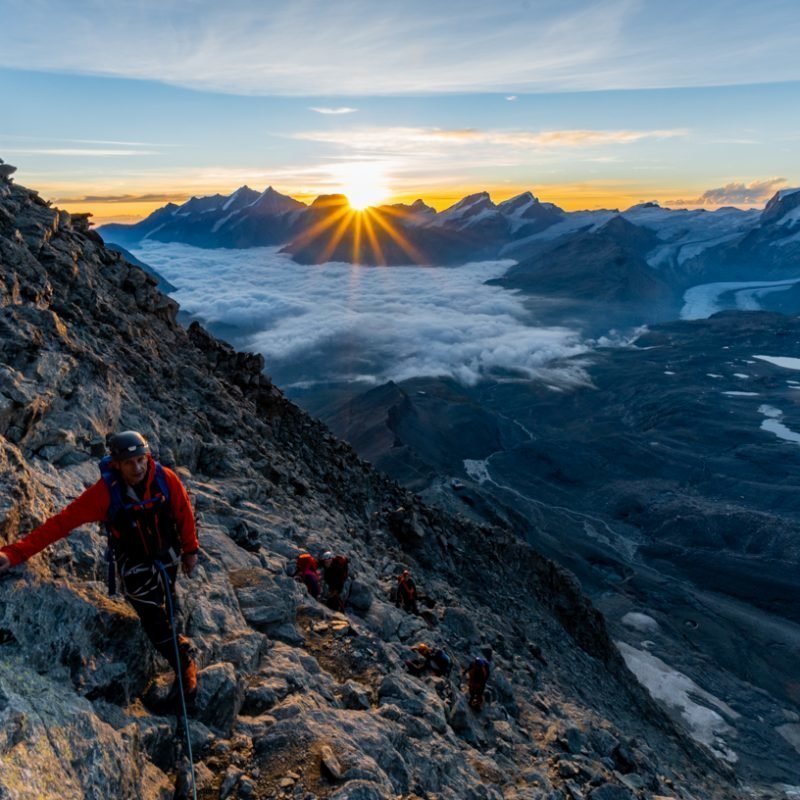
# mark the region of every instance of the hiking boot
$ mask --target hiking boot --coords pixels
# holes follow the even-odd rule
[[[197,669],[194,661],[189,658],[187,663],[184,665],[181,676],[185,699],[188,701],[195,700],[198,689]]]
[[[198,687],[197,669],[193,660],[189,659],[184,665],[181,671],[180,683],[176,675],[166,699],[166,703],[178,703],[180,699],[180,689],[182,684],[184,695],[184,699],[187,705],[192,705],[196,698]]]

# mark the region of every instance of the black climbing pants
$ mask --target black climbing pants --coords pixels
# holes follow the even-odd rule
[[[166,591],[170,591],[173,611],[177,612],[176,600],[174,590],[178,561],[176,557],[172,563],[164,563],[171,583],[167,590],[163,585],[163,578],[156,565],[148,563],[119,563],[119,569],[123,594],[136,612],[139,617],[145,632],[155,648],[168,662],[173,669],[177,671],[173,634],[169,619]]]

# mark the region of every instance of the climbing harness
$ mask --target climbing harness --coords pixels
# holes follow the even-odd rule
[[[156,511],[170,501],[170,491],[162,465],[155,461],[154,480],[159,493],[153,497],[132,502],[123,492],[124,485],[116,471],[112,468],[113,458],[107,455],[99,463],[99,470],[109,493],[109,507],[103,524],[107,539],[105,557],[107,564],[107,581],[109,597],[117,593],[117,559],[114,547],[114,536],[112,525],[120,512],[125,512],[134,520],[139,513],[146,511]],[[149,552],[150,548],[144,539],[140,524],[135,523],[135,527],[145,552]]]

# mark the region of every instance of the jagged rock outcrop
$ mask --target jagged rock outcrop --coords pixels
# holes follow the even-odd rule
[[[0,180],[8,181],[10,177],[17,169],[16,167],[6,163],[0,158]]]
[[[94,481],[106,434],[122,428],[140,428],[158,444],[161,459],[179,470],[196,504],[203,552],[195,578],[179,581],[179,597],[201,669],[201,688],[191,730],[200,797],[509,800],[576,798],[742,798],[729,771],[672,727],[625,667],[599,616],[572,577],[500,529],[481,528],[433,510],[358,459],[353,450],[288,402],[265,374],[261,357],[234,351],[195,324],[184,330],[176,321],[177,304],[157,291],[154,279],[104,246],[85,221],[51,208],[34,193],[9,183],[0,185],[0,539],[5,543],[27,531]],[[81,529],[0,581],[0,796],[12,798],[169,798],[175,778],[174,720],[147,706],[167,676],[125,603],[105,595],[100,532]],[[410,645],[422,638],[447,647],[461,668],[477,646],[492,647],[494,668],[489,702],[478,715],[466,707],[457,668],[449,679],[411,677],[404,668]],[[350,615],[336,613],[315,602],[287,575],[286,566],[300,550],[324,547],[347,553],[358,582]],[[411,568],[429,600],[424,616],[407,615],[388,600],[395,576],[403,566]],[[403,506],[416,535],[397,538],[388,519]]]

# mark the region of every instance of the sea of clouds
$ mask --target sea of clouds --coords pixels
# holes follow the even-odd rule
[[[182,308],[238,347],[263,353],[269,374],[284,388],[330,381],[360,381],[376,383],[422,376],[449,376],[469,386],[486,377],[512,373],[529,378],[538,377],[555,386],[588,382],[580,364],[560,365],[559,360],[587,352],[590,346],[575,329],[537,325],[521,296],[497,286],[487,286],[484,281],[501,276],[513,261],[476,262],[457,267],[367,267],[336,263],[314,266],[298,265],[275,248],[205,250],[185,245],[146,242],[133,253],[179,288],[172,294]]]

